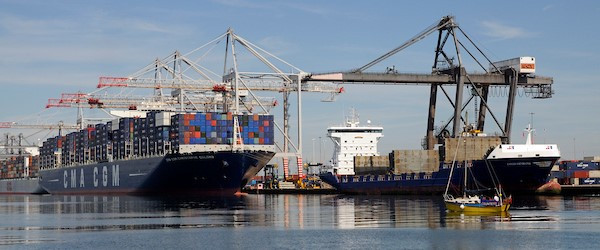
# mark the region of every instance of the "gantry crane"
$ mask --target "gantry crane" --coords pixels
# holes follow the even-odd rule
[[[259,107],[264,113],[269,113],[271,108],[277,104],[276,100],[257,96],[254,92],[263,91],[279,92],[283,94],[283,129],[275,122],[275,126],[283,133],[284,141],[279,157],[298,156],[298,165],[302,166],[301,159],[302,138],[301,133],[301,105],[298,105],[298,145],[293,143],[289,135],[289,100],[291,92],[298,92],[297,100],[301,104],[301,97],[300,92],[313,92],[328,93],[329,97],[323,101],[333,101],[337,95],[343,92],[343,88],[335,83],[303,83],[299,81],[308,74],[239,36],[230,29],[225,33],[208,43],[186,54],[177,51],[162,59],[157,59],[132,75],[125,77],[100,77],[97,87],[101,90],[112,88],[126,88],[155,89],[155,95],[151,98],[155,103],[175,106],[180,105],[177,109],[181,111],[192,110],[202,110],[193,104],[212,106],[220,105],[219,110],[237,113],[257,111],[254,107]],[[98,90],[88,94],[78,94],[64,95],[59,98],[49,99],[47,107],[79,107],[86,106],[102,108],[120,108],[139,109],[131,103],[138,104],[148,99],[114,96],[110,97],[97,95]],[[223,75],[220,76],[198,63],[206,54],[197,59],[189,58],[196,52],[204,48],[211,50],[221,41],[225,41],[225,50],[226,54],[224,62]],[[242,72],[238,70],[237,45],[241,45],[272,71],[270,72]],[[273,58],[287,67],[292,68],[292,72],[286,73],[266,58]],[[172,96],[164,95],[163,90],[171,90]],[[203,96],[207,96],[210,92],[211,99],[207,101]],[[289,153],[290,146],[294,149],[295,153]],[[186,107],[191,105],[190,110]]]
[[[16,136],[6,133],[3,137],[4,142],[0,147],[0,158],[15,156],[19,156],[24,154],[24,150],[30,148],[36,148],[40,145],[35,145],[27,142],[26,138],[21,132]],[[69,124],[65,124],[61,121],[56,124],[28,124],[13,122],[0,122],[0,129],[36,129],[41,131],[48,130],[58,130],[60,135],[63,129],[77,129],[78,126]]]
[[[124,109],[145,111],[156,110],[175,111],[180,105],[178,96],[144,96],[96,94],[74,93],[63,93],[60,98],[50,98],[45,108],[57,107],[76,108],[80,107],[104,109]],[[210,110],[216,105],[223,103],[222,97],[216,94],[198,93],[194,93],[190,90],[183,100],[183,110],[187,111]],[[259,103],[269,109],[273,108],[278,104],[275,98],[260,97],[259,101],[244,99],[245,106],[247,111],[251,112],[252,107],[257,106]]]
[[[433,149],[436,143],[441,143],[444,137],[458,135],[465,124],[461,124],[464,120],[461,113],[469,103],[476,97],[480,100],[476,129],[483,131],[485,122],[486,112],[490,114],[501,132],[502,141],[509,144],[517,88],[523,88],[535,98],[550,98],[553,93],[552,86],[554,78],[548,77],[519,74],[514,68],[499,69],[458,25],[452,16],[445,16],[403,44],[359,68],[349,71],[310,75],[304,78],[303,82],[336,82],[346,84],[403,85],[422,85],[431,87],[427,125],[427,131],[424,145],[425,149]],[[431,74],[414,74],[398,73],[395,69],[384,72],[365,72],[366,70],[408,47],[414,44],[437,31],[438,36],[433,65]],[[509,87],[506,114],[503,127],[487,102],[490,87]],[[439,88],[454,109],[453,114],[445,125],[440,129],[438,134],[434,135],[434,126],[437,94]],[[485,73],[467,73],[462,60],[461,48],[482,68]],[[463,103],[463,91],[467,86],[472,88],[472,95],[467,101]],[[455,97],[451,98],[443,86],[456,86]],[[444,49],[449,40],[454,45],[449,52]],[[445,129],[453,122],[452,133]],[[489,63],[491,70],[483,65],[483,61]],[[476,54],[484,58],[476,58]]]

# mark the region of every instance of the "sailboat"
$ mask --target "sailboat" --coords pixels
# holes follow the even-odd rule
[[[494,174],[494,170],[486,159],[486,164],[493,181],[494,187],[494,194],[493,198],[484,195],[484,193],[479,190],[468,190],[468,185],[467,187],[469,177],[468,170],[468,162],[465,160],[461,167],[464,169],[462,188],[462,195],[455,197],[449,193],[449,190],[454,171],[457,166],[456,161],[459,145],[457,146],[445,191],[443,196],[446,208],[452,212],[475,213],[498,213],[507,212],[512,202],[512,197],[504,198],[506,197],[498,180]],[[463,134],[462,132],[459,136],[458,144],[460,144]],[[468,137],[468,132],[464,134]]]

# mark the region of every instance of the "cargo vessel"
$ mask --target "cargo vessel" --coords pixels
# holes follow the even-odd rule
[[[46,193],[39,185],[39,181],[37,177],[39,166],[39,154],[36,148],[30,152],[26,150],[23,150],[17,154],[8,157],[0,161],[0,194],[41,194]]]
[[[357,116],[346,120],[345,126],[336,126],[328,128],[328,135],[334,142],[335,147],[331,170],[321,174],[321,179],[342,192],[358,194],[441,194],[450,176],[450,169],[453,163],[460,169],[465,167],[469,168],[468,174],[474,176],[478,181],[479,188],[493,188],[493,182],[487,166],[494,171],[505,191],[509,193],[532,193],[546,181],[553,165],[561,156],[556,144],[532,144],[531,139],[532,128],[527,128],[528,136],[525,144],[501,144],[501,139],[496,136],[488,136],[465,129],[459,143],[459,138],[446,138],[438,150],[395,150],[388,155],[381,156],[377,153],[377,142],[383,132],[382,127],[360,126]],[[454,174],[451,183],[458,186],[464,178],[464,174]]]
[[[39,173],[40,186],[51,194],[100,194],[185,195],[230,195],[240,190],[275,154],[272,115],[219,113],[215,112],[200,113],[148,112],[134,117],[126,117],[103,124],[99,124],[62,136],[53,137],[44,142],[40,152],[41,166]]]
[[[0,179],[0,194],[4,195],[7,194],[14,194],[18,195],[25,194],[43,194],[47,193],[39,184],[38,178],[34,177],[32,178],[20,178]]]

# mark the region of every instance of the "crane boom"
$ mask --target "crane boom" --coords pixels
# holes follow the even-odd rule
[[[51,129],[49,130],[56,129],[76,129],[80,128],[77,125],[67,124],[60,122],[57,124],[25,124],[14,122],[0,122],[0,128],[22,129]]]

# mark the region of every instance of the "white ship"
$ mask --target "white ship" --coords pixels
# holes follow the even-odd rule
[[[354,156],[379,156],[379,152],[377,150],[377,143],[383,136],[383,127],[379,126],[371,126],[368,120],[366,126],[360,126],[359,116],[353,108],[347,118],[346,116],[345,124],[337,126],[332,126],[327,129],[329,138],[331,138],[334,143],[334,151],[331,163],[334,175],[354,175]]]

